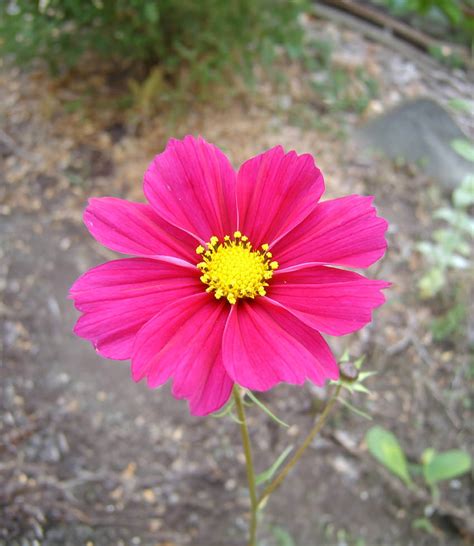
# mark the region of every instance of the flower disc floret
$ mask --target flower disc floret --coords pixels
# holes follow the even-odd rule
[[[272,260],[272,254],[269,250],[269,244],[263,244],[259,250],[253,249],[248,237],[237,231],[232,236],[226,235],[221,243],[217,236],[212,236],[205,247],[201,245],[196,248],[196,253],[201,256],[202,261],[196,265],[202,273],[200,280],[207,285],[206,292],[213,292],[216,299],[226,298],[229,303],[235,304],[239,298],[249,298],[253,299],[257,296],[265,296],[268,280],[272,278],[274,270],[278,269],[278,262]]]

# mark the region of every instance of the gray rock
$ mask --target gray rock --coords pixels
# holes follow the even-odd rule
[[[356,132],[356,143],[369,153],[375,152],[392,159],[401,159],[409,163],[418,165],[425,173],[439,181],[442,188],[446,190],[452,190],[459,185],[465,175],[473,172],[473,165],[453,151],[451,144],[451,140],[467,138],[451,117],[440,105],[428,98],[420,98],[403,103],[394,109],[369,122]]]

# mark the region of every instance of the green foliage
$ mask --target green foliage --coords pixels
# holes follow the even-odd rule
[[[261,473],[256,476],[256,484],[259,485],[267,481],[270,481],[281,466],[285,461],[290,453],[293,449],[292,444],[286,448],[268,469]]]
[[[456,208],[468,208],[474,204],[474,175],[468,175],[464,180],[462,184],[454,191],[453,196],[453,203]]]
[[[249,406],[255,405],[264,412],[274,421],[279,425],[288,428],[288,424],[279,418],[260,400],[248,389],[243,389],[242,398],[244,405]],[[224,407],[224,408],[211,414],[212,417],[219,418],[229,417],[236,422],[241,423],[233,412],[236,403],[232,397]],[[249,401],[246,400],[247,397]]]
[[[449,105],[456,110],[464,112],[473,113],[474,113],[474,101],[456,98],[449,101]]]
[[[468,141],[464,139],[454,139],[451,144],[454,150],[460,155],[469,161],[474,162],[474,145]]]
[[[430,17],[434,20],[441,20],[448,24],[454,29],[461,32],[460,37],[469,43],[473,40],[474,24],[474,19],[466,13],[463,7],[470,1],[462,0],[377,0],[379,4],[386,6],[395,16],[409,16],[413,14],[424,17]]]
[[[431,326],[432,335],[435,341],[443,341],[455,335],[456,334],[467,315],[466,305],[463,303],[457,303],[442,316],[439,317],[434,320]]]
[[[231,415],[235,405],[235,401],[234,398],[230,398],[226,405],[220,410],[215,412],[211,414],[212,417],[217,418],[223,418]]]
[[[342,527],[338,527],[330,523],[326,525],[325,524],[324,533],[326,540],[324,544],[332,545],[345,546],[368,546],[364,538],[355,536],[348,530]]]
[[[282,46],[291,57],[298,56],[302,50],[302,32],[297,18],[305,6],[305,0],[126,0],[6,0],[0,3],[0,54],[11,56],[18,64],[27,64],[38,58],[46,60],[53,71],[73,66],[90,53],[123,67],[134,67],[140,65],[148,69],[156,65],[160,66],[160,78],[179,82],[187,88],[194,85],[201,87],[235,72],[251,77],[254,62],[273,58],[276,46]]]
[[[335,68],[330,71],[326,80],[322,82],[314,82],[313,85],[316,91],[322,95],[326,103],[332,111],[353,111],[357,113],[363,113],[368,106],[371,99],[376,97],[378,93],[377,83],[360,67],[352,74],[341,68]]]
[[[288,429],[289,425],[280,419],[265,405],[249,390],[245,390],[245,396],[248,396],[253,403],[254,403],[263,411],[274,421],[281,426],[282,426]]]
[[[413,521],[412,525],[413,529],[416,529],[421,530],[429,534],[431,534],[435,535],[436,531],[434,527],[428,518],[424,517],[420,518],[418,518]]]
[[[423,275],[418,284],[422,298],[432,298],[441,291],[447,282],[447,272],[451,269],[461,270],[470,268],[471,246],[470,242],[474,234],[474,220],[468,209],[474,204],[474,176],[467,176],[462,183],[453,193],[451,206],[441,208],[434,212],[434,217],[446,222],[446,226],[433,232],[432,241],[423,241],[417,244],[417,248],[425,257],[430,266],[429,270]],[[467,148],[462,148],[467,157]]]
[[[466,473],[471,469],[471,459],[468,453],[460,450],[452,450],[441,453],[437,453],[434,449],[427,449],[422,456],[423,468],[423,473],[426,483],[430,485],[434,485],[441,481],[453,479]]]
[[[455,25],[460,23],[463,15],[462,13],[461,4],[458,0],[385,0],[385,3],[393,12],[401,15],[411,13],[416,13],[420,15],[426,15],[433,9],[438,10],[448,18],[451,23]]]
[[[128,85],[130,93],[131,105],[130,117],[133,122],[147,119],[157,110],[159,103],[165,99],[163,95],[167,93],[167,84],[164,77],[163,71],[159,65],[152,69],[147,77],[141,83],[134,79],[129,80]]]
[[[368,448],[372,455],[389,470],[403,481],[406,485],[410,485],[412,480],[409,474],[407,461],[404,453],[396,437],[390,432],[378,426],[374,426],[367,432],[366,441]]]
[[[450,68],[455,69],[466,69],[466,57],[459,50],[441,45],[435,45],[430,47],[429,48],[429,52],[433,58],[437,60],[441,63]]]
[[[390,431],[378,426],[374,426],[366,433],[366,443],[371,454],[389,470],[403,481],[406,485],[411,487],[413,483],[406,456],[398,440]],[[429,447],[423,453],[421,459],[421,473],[427,486],[433,488],[437,483],[458,477],[470,471],[471,467],[471,459],[469,454],[461,450],[452,450],[440,453]]]
[[[315,74],[312,83],[313,90],[317,93],[328,110],[332,112],[351,111],[358,113],[364,112],[371,100],[377,97],[379,92],[377,83],[362,66],[350,67],[342,67],[333,62],[332,53],[332,46],[330,42],[319,40],[313,40],[308,46],[305,58],[305,67]]]
[[[278,526],[272,527],[272,533],[277,542],[277,546],[296,546],[296,544],[291,536],[288,531]]]

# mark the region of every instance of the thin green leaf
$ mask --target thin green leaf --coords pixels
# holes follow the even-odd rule
[[[355,383],[352,388],[354,390],[352,391],[361,392],[365,394],[370,394],[370,390],[366,387],[363,385],[359,383]]]
[[[468,140],[462,139],[455,139],[450,142],[452,147],[460,156],[471,162],[474,162],[474,146]]]
[[[453,99],[449,101],[449,105],[453,108],[460,111],[469,112],[474,112],[474,101],[470,100],[458,99]]]
[[[217,412],[211,414],[212,417],[217,418],[222,418],[228,415],[229,415],[233,408],[235,403],[233,399],[231,399],[227,405],[221,410]]]
[[[243,423],[242,421],[238,419],[238,418],[234,413],[230,413],[230,418],[236,423],[240,425],[244,424]]]
[[[251,400],[271,418],[276,422],[282,426],[289,428],[289,425],[274,415],[269,408],[266,407],[250,390],[246,390],[245,393]]]
[[[434,452],[424,465],[423,470],[424,476],[427,483],[432,485],[444,480],[448,480],[462,475],[469,471],[471,467],[471,459],[469,454],[461,450],[452,450],[441,453]]]
[[[267,481],[271,480],[274,475],[286,459],[291,451],[293,450],[293,445],[291,445],[286,448],[269,468],[256,476],[256,484],[259,485]]]
[[[332,381],[331,379],[330,383],[337,386],[338,385],[347,390],[352,394],[353,392],[353,383],[346,381],[340,378],[338,381]]]
[[[422,517],[424,518],[418,518],[413,521],[412,525],[413,529],[416,529],[421,530],[434,535],[436,534],[436,531],[434,527],[431,523],[428,518]]]
[[[277,545],[280,546],[296,546],[296,545],[293,539],[289,533],[284,529],[280,527],[275,527],[272,529],[272,533],[274,537],[277,541]]]
[[[422,242],[416,244],[416,247],[418,251],[426,255],[428,254],[428,255],[432,253],[433,246],[430,242],[426,241],[422,241]]]
[[[420,459],[423,465],[425,466],[429,464],[433,458],[435,456],[436,452],[433,448],[428,448],[423,451],[423,452]]]
[[[365,371],[359,373],[358,381],[363,381],[369,377],[376,375],[379,372],[375,371]]]
[[[455,206],[459,208],[466,208],[474,204],[474,175],[467,175],[463,180],[460,186],[454,190],[452,198]]]
[[[350,358],[350,355],[348,350],[346,349],[341,357],[339,361],[339,363],[342,363],[349,362]]]
[[[351,411],[359,416],[368,420],[372,420],[372,417],[368,414],[358,408],[354,406],[346,400],[342,398],[339,398],[339,401],[344,405]]]
[[[357,359],[354,363],[355,367],[358,369],[360,369],[361,368],[363,363],[365,360],[366,355],[363,355]]]
[[[401,479],[408,486],[412,485],[412,481],[408,471],[408,467],[406,457],[396,437],[389,431],[379,426],[374,426],[366,433],[366,442],[369,450],[373,456],[389,470]]]

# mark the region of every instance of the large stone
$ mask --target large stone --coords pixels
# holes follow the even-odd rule
[[[439,181],[440,185],[447,190],[451,190],[458,186],[466,174],[472,173],[474,165],[461,157],[452,149],[451,142],[455,139],[466,139],[465,135],[447,112],[437,103],[425,97],[405,102],[388,112],[369,122],[356,132],[356,141],[368,152],[374,152],[393,159],[402,159],[408,163],[415,163],[426,173]]]

